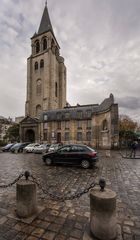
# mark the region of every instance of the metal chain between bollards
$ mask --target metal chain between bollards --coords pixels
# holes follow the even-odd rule
[[[8,184],[0,185],[0,188],[4,188],[2,189],[7,188],[12,186],[20,180],[25,174],[23,173],[21,173],[14,181]]]
[[[93,182],[87,187],[83,190],[79,192],[73,193],[75,194],[67,195],[70,193],[66,193],[66,195],[63,195],[59,196],[56,194],[51,193],[42,187],[41,183],[32,175],[29,176],[32,178],[32,182],[34,182],[38,187],[38,188],[42,190],[42,192],[50,197],[51,197],[51,199],[58,201],[72,200],[78,198],[79,198],[84,194],[88,193],[90,190],[91,189],[100,184]]]
[[[97,183],[94,181],[87,187],[84,188],[84,190],[76,192],[71,194],[68,192],[60,195],[52,193],[42,187],[41,183],[32,175],[31,175],[29,171],[25,171],[25,173],[21,173],[14,181],[8,184],[2,185],[0,185],[0,188],[7,188],[12,186],[16,183],[24,176],[27,182],[28,181],[30,176],[30,181],[31,181],[37,185],[39,189],[41,189],[44,194],[49,196],[52,199],[58,201],[72,200],[75,199],[80,198],[82,195],[87,193],[96,186],[99,185],[101,187],[101,191],[105,191],[104,190],[106,184],[104,179],[100,179],[99,182],[100,183]]]

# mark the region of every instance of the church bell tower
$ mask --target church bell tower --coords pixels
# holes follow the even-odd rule
[[[27,92],[25,110],[25,115],[32,117],[38,117],[39,119],[40,114],[44,111],[64,108],[66,105],[66,68],[64,64],[64,58],[60,54],[60,48],[58,43],[55,37],[49,15],[48,10],[47,3],[46,3],[39,28],[37,33],[35,33],[31,39],[31,56],[27,60]]]

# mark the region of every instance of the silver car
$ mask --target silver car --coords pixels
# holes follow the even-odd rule
[[[41,145],[34,147],[33,151],[34,153],[38,153],[42,154],[48,152],[49,148],[51,145],[49,144],[41,144]]]
[[[57,150],[64,145],[62,143],[58,143],[56,144],[52,144],[49,149],[48,152],[53,152]]]
[[[24,153],[32,153],[35,147],[39,146],[41,144],[35,143],[34,143],[27,145],[24,149]]]

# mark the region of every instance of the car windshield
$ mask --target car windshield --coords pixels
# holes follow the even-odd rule
[[[32,147],[36,145],[34,144],[31,144],[27,145],[27,147]]]
[[[94,152],[96,151],[92,148],[88,146],[86,146],[89,150]]]
[[[55,148],[56,146],[57,145],[53,144],[49,147],[51,148]]]
[[[35,146],[38,148],[44,148],[46,146],[42,144],[43,145]]]
[[[59,148],[58,152],[70,152],[71,150],[71,146],[67,146]]]
[[[4,147],[9,147],[13,145],[14,144],[8,144]]]
[[[21,143],[17,143],[13,146],[16,147],[21,145]]]

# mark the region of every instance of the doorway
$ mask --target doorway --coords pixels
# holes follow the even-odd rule
[[[30,129],[26,131],[25,136],[25,142],[35,142],[35,134],[34,130]]]
[[[61,133],[59,133],[61,132],[57,133],[57,143],[61,143]]]

